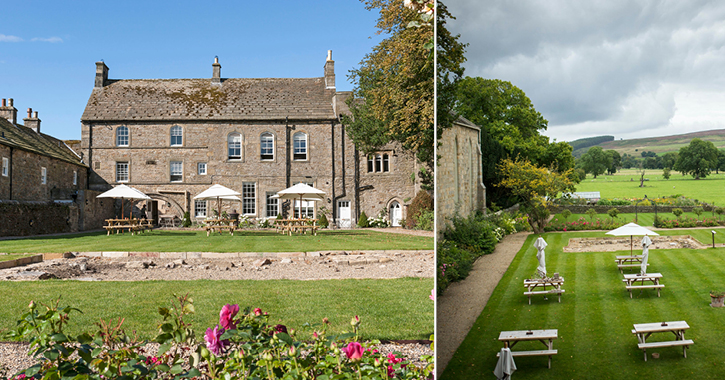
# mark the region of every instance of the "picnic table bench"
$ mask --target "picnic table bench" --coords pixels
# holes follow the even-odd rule
[[[624,278],[622,281],[626,283],[626,288],[629,292],[631,299],[632,297],[632,290],[641,289],[657,289],[657,296],[660,297],[660,290],[666,286],[659,283],[659,279],[663,277],[661,273],[649,273],[647,274],[624,274]],[[641,282],[641,285],[635,285],[636,282]],[[645,284],[645,281],[653,283],[651,284]]]
[[[524,293],[524,295],[528,296],[529,306],[531,303],[531,296],[541,294],[545,295],[550,294],[557,294],[559,304],[561,301],[561,294],[566,291],[560,288],[564,282],[564,277],[555,278],[539,279],[526,279],[522,282],[527,289]],[[543,287],[544,290],[535,291],[536,287]],[[546,291],[546,286],[550,286],[553,288]]]
[[[617,262],[617,266],[622,274],[624,268],[636,268],[640,267],[643,259],[643,255],[622,255],[615,257],[615,262]],[[646,265],[649,266],[649,263]]]
[[[498,340],[504,342],[504,346],[512,349],[519,341],[539,341],[545,345],[547,349],[543,350],[511,351],[513,357],[539,356],[548,356],[548,368],[551,368],[551,362],[552,356],[558,354],[558,350],[553,348],[553,340],[558,338],[558,330],[554,329],[548,329],[546,330],[534,330],[512,331],[502,331],[499,336]],[[497,357],[501,354],[497,353]]]
[[[638,340],[638,348],[642,349],[644,353],[644,360],[647,361],[647,355],[646,350],[649,348],[676,347],[683,347],[683,355],[686,359],[686,350],[690,345],[694,344],[694,340],[685,339],[684,335],[689,326],[685,321],[670,322],[635,324],[631,332],[637,336]],[[675,340],[671,341],[663,341],[646,343],[646,340],[651,334],[661,332],[672,332],[675,336]]]
[[[235,221],[230,219],[207,219],[204,227],[208,237],[213,232],[219,232],[220,235],[224,231],[229,231],[230,235],[233,236],[235,228],[236,228]]]
[[[107,230],[107,236],[115,231],[116,234],[121,233],[128,231],[133,235],[136,232],[143,232],[148,229],[148,230],[152,230],[153,226],[150,220],[142,219],[105,219],[106,225],[102,227]]]
[[[317,219],[279,219],[275,221],[275,225],[277,232],[284,234],[289,234],[290,236],[295,232],[302,233],[306,234],[309,230],[315,237],[319,228],[317,224]]]

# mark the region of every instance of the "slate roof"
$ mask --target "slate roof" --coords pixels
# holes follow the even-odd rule
[[[71,149],[66,146],[64,142],[51,136],[41,133],[40,134],[29,128],[19,125],[14,125],[4,118],[0,118],[0,145],[4,145],[32,152],[40,155],[49,157],[85,167],[86,165],[81,163],[80,159]]]
[[[83,121],[133,121],[232,120],[276,120],[286,118],[308,120],[330,119],[335,117],[331,100],[335,90],[326,90],[324,78],[267,78],[259,79],[237,78],[222,79],[222,85],[213,85],[209,79],[108,80],[103,88],[94,88],[81,119]]]

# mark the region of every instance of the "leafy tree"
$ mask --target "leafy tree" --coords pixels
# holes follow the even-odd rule
[[[612,164],[612,157],[604,152],[601,147],[596,146],[592,147],[580,158],[581,166],[587,173],[591,173],[595,178],[599,175],[605,173]]]
[[[622,168],[628,169],[634,167],[638,167],[638,160],[633,156],[626,153],[622,155],[622,160],[621,164]]]
[[[674,166],[676,162],[678,157],[678,153],[674,152],[670,152],[665,154],[662,156],[662,161],[661,161],[663,168],[667,168],[672,169]]]
[[[589,208],[586,212],[586,213],[590,218],[590,219],[592,222],[597,215],[597,211],[593,208]]]
[[[502,179],[498,186],[507,188],[521,202],[522,210],[528,214],[528,219],[534,233],[542,233],[550,214],[549,208],[551,201],[548,199],[554,199],[560,192],[574,191],[574,186],[569,177],[571,169],[563,173],[558,173],[545,168],[536,166],[529,161],[520,159],[513,160],[509,159],[504,159],[499,166]]]
[[[616,174],[617,170],[622,167],[622,158],[620,154],[615,150],[605,150],[607,151],[603,152],[611,157],[611,163],[609,167],[607,169],[607,173],[611,175]]]
[[[447,19],[456,19],[448,11],[446,6],[442,2],[437,2],[437,14],[436,46],[437,68],[437,83],[436,87],[437,95],[436,99],[438,131],[438,135],[440,138],[444,129],[450,127],[455,117],[457,117],[453,111],[455,105],[457,88],[464,72],[462,65],[465,60],[465,49],[466,45],[458,42],[460,35],[452,35],[445,26]]]
[[[612,208],[608,210],[608,214],[612,219],[614,222],[614,219],[618,216],[619,212],[620,211],[616,208]]]
[[[676,208],[672,210],[672,213],[679,219],[682,214],[683,214],[683,210],[680,208]]]
[[[698,138],[694,138],[688,146],[680,148],[677,162],[676,163],[674,169],[684,174],[690,174],[696,179],[704,178],[710,174],[710,169],[718,166],[718,152],[713,143],[709,141],[703,141]]]
[[[671,169],[670,169],[666,167],[663,170],[663,178],[667,180],[669,180],[671,175]]]
[[[432,45],[433,23],[421,23],[419,11],[404,6],[399,0],[362,0],[368,10],[379,9],[380,17],[377,22],[378,33],[390,35],[367,53],[360,63],[360,67],[352,70],[349,76],[356,86],[348,102],[354,117],[344,119],[351,138],[366,154],[390,140],[400,142],[404,149],[415,152],[418,159],[431,165],[434,156],[433,125],[434,115],[434,69]]]
[[[716,169],[716,173],[719,174],[720,169],[725,171],[725,150],[720,149],[722,150],[718,150],[718,161]]]
[[[652,158],[657,157],[657,154],[655,152],[651,151],[642,151],[641,153],[641,157],[643,158],[652,157]]]
[[[703,208],[698,206],[699,207],[694,207],[692,210],[692,212],[696,214],[698,218],[701,216],[704,211],[704,209]]]
[[[561,213],[561,214],[565,221],[568,221],[568,219],[572,214],[572,212],[568,209],[564,209]]]

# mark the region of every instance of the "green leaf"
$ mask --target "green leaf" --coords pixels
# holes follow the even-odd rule
[[[160,356],[167,352],[170,348],[171,344],[170,343],[160,344],[158,351],[158,356]]]
[[[281,332],[276,334],[277,338],[289,345],[292,345],[293,343],[293,339],[286,333]]]
[[[87,333],[83,333],[83,334],[78,335],[76,339],[79,343],[84,344],[88,344],[92,342],[94,338]]]
[[[43,353],[43,356],[52,361],[55,361],[60,355],[59,351],[57,350],[49,350]]]
[[[197,369],[196,368],[191,368],[186,374],[179,376],[183,378],[188,378],[201,376],[201,372]]]
[[[25,370],[25,373],[26,377],[32,377],[39,372],[39,371],[42,367],[42,365],[41,364],[37,364],[35,365],[34,365]]]
[[[53,335],[52,334],[51,338],[53,341],[60,342],[68,342],[68,339],[66,335],[61,333],[58,333]]]
[[[239,334],[237,334],[237,330],[233,329],[229,329],[231,330],[226,330],[221,336],[219,339],[222,340],[224,340],[232,338]]]
[[[156,366],[155,369],[160,372],[167,372],[171,369],[170,368],[168,365],[164,364],[160,364]]]
[[[180,364],[176,364],[171,368],[169,372],[172,374],[176,375],[184,371]]]
[[[172,324],[170,323],[165,323],[160,326],[160,328],[161,330],[166,333],[170,333],[174,331],[174,328]]]

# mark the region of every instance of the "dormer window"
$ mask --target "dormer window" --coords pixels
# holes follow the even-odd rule
[[[129,146],[129,131],[128,127],[125,126],[121,126],[116,129],[116,146],[121,147],[125,147]]]
[[[307,134],[302,132],[298,132],[293,135],[293,146],[294,150],[293,159],[296,160],[307,160]]]
[[[228,160],[241,160],[241,134],[236,132],[228,135]]]
[[[183,144],[183,130],[181,126],[173,126],[170,130],[170,145],[173,146],[182,146]]]

